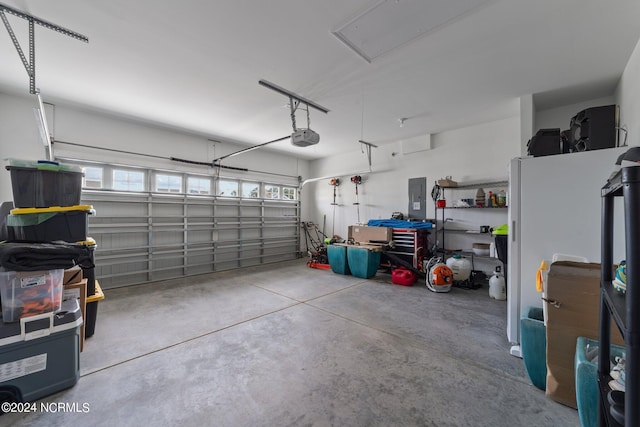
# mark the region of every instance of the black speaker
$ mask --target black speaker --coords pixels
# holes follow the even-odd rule
[[[585,151],[617,147],[617,130],[619,118],[619,109],[617,105],[609,105],[589,108],[582,111],[572,118],[570,123],[569,140],[571,146],[576,151]]]
[[[556,128],[554,129],[540,129],[529,141],[527,145],[528,149],[528,154],[536,157],[549,155],[562,154],[563,152],[563,147],[560,134],[560,128]]]

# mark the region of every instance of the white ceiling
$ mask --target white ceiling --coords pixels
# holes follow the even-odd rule
[[[0,0],[0,2],[89,37],[87,44],[36,25],[36,82],[45,101],[69,103],[186,130],[212,139],[254,145],[291,134],[292,130],[286,97],[257,84],[263,78],[330,109],[327,115],[311,108],[311,128],[322,136],[319,145],[306,148],[293,147],[285,140],[263,149],[283,150],[310,159],[359,149],[358,139],[380,144],[517,115],[520,95],[533,94],[544,107],[565,105],[611,94],[640,35],[640,2],[636,0],[494,0],[368,62],[331,34],[354,15],[383,0],[184,0],[171,2],[154,0]],[[28,94],[30,80],[3,25],[0,29],[0,89]],[[24,49],[28,50],[27,21],[7,15]],[[421,0],[386,0],[405,8]],[[391,18],[385,23],[392,32],[404,24]],[[300,112],[297,117],[298,127],[306,127],[306,116]],[[443,7],[443,1],[426,0],[437,9]],[[401,128],[399,118],[407,119]]]

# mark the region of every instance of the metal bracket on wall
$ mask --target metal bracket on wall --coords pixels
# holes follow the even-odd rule
[[[4,4],[0,3],[0,16],[5,26],[30,79],[30,94],[36,94],[37,92],[35,81],[35,44],[34,25],[36,24],[60,33],[88,43],[88,38],[82,34],[72,31],[36,17],[24,12],[10,7]],[[5,12],[23,19],[27,20],[29,24],[29,59],[28,61],[14,32],[6,16]]]
[[[378,146],[374,144],[365,141],[361,139],[358,142],[363,146],[366,147],[366,151],[370,172],[371,170],[372,165],[371,154],[371,149],[372,147],[377,148]]]

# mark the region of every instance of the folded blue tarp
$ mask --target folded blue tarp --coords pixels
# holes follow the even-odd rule
[[[429,229],[433,228],[433,224],[430,222],[418,222],[401,220],[391,219],[372,219],[368,221],[368,226],[386,227],[395,228],[408,228],[425,229]]]

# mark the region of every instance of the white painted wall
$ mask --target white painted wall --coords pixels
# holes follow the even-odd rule
[[[339,176],[342,182],[338,189],[335,211],[335,225],[333,220],[332,191],[328,178],[305,185],[303,191],[307,197],[310,216],[304,219],[315,222],[321,226],[326,222],[326,234],[337,234],[346,238],[348,226],[357,223],[357,211],[355,205],[355,188],[348,178],[359,173],[363,178],[363,185],[359,188],[360,221],[366,223],[369,219],[390,218],[392,212],[399,211],[406,215],[408,206],[408,178],[427,177],[427,218],[434,218],[434,206],[430,196],[431,189],[437,179],[450,175],[458,183],[507,179],[509,159],[520,155],[520,117],[511,117],[505,119],[431,135],[431,150],[402,155],[402,141],[381,146],[372,150],[372,172],[368,173],[367,156],[359,150],[354,141],[354,148],[341,155],[311,162],[311,177]],[[455,211],[456,217],[462,220],[484,225],[498,225],[506,222],[506,212],[502,213],[505,219],[494,217],[495,213],[489,213],[476,210],[467,214],[475,217],[462,219],[459,211]]]
[[[615,104],[615,96],[613,94],[610,96],[594,99],[579,103],[562,106],[550,109],[536,111],[535,116],[535,123],[534,132],[540,129],[560,128],[561,132],[563,130],[569,129],[570,125],[570,120],[579,112],[587,108]]]
[[[516,295],[516,299],[510,299],[508,326],[508,336],[513,343],[518,342],[519,310],[527,305],[538,306],[543,305],[533,287],[535,272],[541,260],[556,252],[568,252],[584,256],[594,262],[599,262],[599,222],[600,214],[598,201],[580,217],[580,224],[589,224],[583,229],[596,229],[595,233],[580,235],[580,244],[583,249],[577,253],[575,249],[567,250],[574,241],[555,241],[550,238],[548,243],[555,245],[537,249],[528,247],[521,249],[516,262],[512,252],[510,257],[511,273],[515,280],[510,280],[509,294]],[[536,129],[545,128],[568,128],[570,118],[583,109],[593,106],[615,104],[620,105],[620,125],[626,127],[629,131],[628,145],[640,145],[640,66],[640,40],[626,66],[617,88],[612,96],[595,99],[582,103],[568,105],[551,109],[529,112],[522,108],[521,113],[523,123],[532,116]],[[601,157],[607,158],[598,169],[592,166],[588,175],[592,180],[589,187],[597,190],[602,186],[613,169],[613,163],[618,154],[624,151],[624,147],[619,149],[603,151]],[[622,234],[624,226],[619,217],[614,227],[616,246],[614,252],[614,261],[624,259]],[[581,156],[593,156],[596,152],[570,154],[566,159],[572,161],[579,160]],[[551,162],[558,159],[562,156],[552,156],[548,158],[539,158],[540,162]],[[537,178],[542,187],[549,177],[545,175]],[[616,200],[616,214],[621,214],[621,200]],[[523,216],[521,227],[526,226],[527,219]],[[584,242],[587,236],[591,236],[591,242]],[[558,168],[549,165],[550,171]],[[564,229],[560,222],[555,226]],[[522,237],[522,231],[515,231]]]
[[[56,140],[164,157],[176,157],[196,161],[209,162],[218,157],[247,147],[225,143],[213,143],[204,136],[97,112],[57,103],[53,109],[47,111],[50,129]],[[35,97],[20,96],[0,92],[0,157],[36,160],[44,158],[44,148],[41,142],[33,111],[36,104]],[[204,166],[194,166],[167,160],[78,147],[62,144],[54,144],[55,157],[63,157],[159,168],[214,175],[214,169]],[[223,165],[232,166],[285,175],[308,177],[309,162],[266,150],[255,150],[223,161]],[[0,200],[11,200],[12,196],[9,172],[3,171],[0,183]],[[259,174],[258,179],[268,182],[297,185],[297,179],[265,174]],[[239,178],[256,176],[251,173],[229,171],[223,169],[220,175]],[[306,209],[303,202],[303,215]]]
[[[9,201],[13,199],[11,188],[10,173],[3,168],[7,163],[3,160],[7,158],[30,159],[43,159],[45,155],[44,145],[41,141],[33,110],[38,105],[35,96],[29,99],[7,95],[0,93],[0,158],[2,170],[0,170],[0,201]]]
[[[628,130],[628,145],[636,146],[640,144],[640,39],[628,62],[616,91],[615,95],[617,102],[620,106],[620,125],[625,126]]]
[[[527,143],[535,132],[535,127],[536,113],[532,94],[528,94],[520,97],[520,135],[521,141],[520,152],[520,156],[526,156],[528,148]]]

